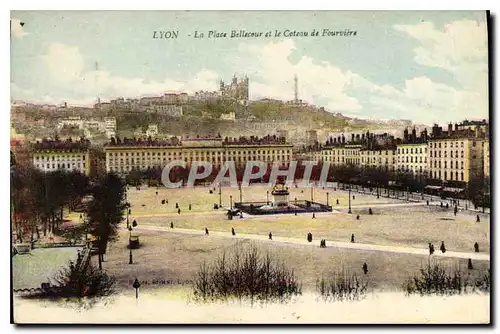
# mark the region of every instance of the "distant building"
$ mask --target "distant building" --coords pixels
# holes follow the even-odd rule
[[[288,130],[280,129],[282,130],[277,130],[276,132],[278,137],[281,137],[286,139],[284,140],[288,140]]]
[[[370,149],[362,149],[358,152],[361,157],[361,166],[369,167],[374,168],[379,168],[391,171],[395,170],[396,166],[396,147],[388,145],[384,146]]]
[[[90,143],[87,141],[76,141],[78,142],[62,141],[45,140],[41,142],[32,143],[33,159],[33,166],[45,172],[60,170],[64,170],[68,171],[75,170],[79,171],[88,175],[90,171],[90,160],[89,149]]]
[[[318,141],[318,135],[316,130],[310,130],[306,131],[306,142],[310,145],[312,145]]]
[[[453,181],[468,182],[474,176],[482,177],[484,174],[484,148],[485,136],[478,127],[459,130],[458,125],[455,125],[455,131],[453,131],[453,125],[449,123],[448,131],[444,131],[441,127],[434,125],[432,132],[432,137],[429,143],[428,152],[429,170],[431,178],[443,181]]]
[[[63,128],[64,127],[75,127],[79,129],[83,129],[84,127],[84,120],[79,116],[70,116],[65,118],[59,119],[58,124],[58,128],[59,130]]]
[[[231,121],[235,121],[236,117],[235,116],[235,112],[228,112],[230,113],[222,114],[221,113],[220,120]]]
[[[149,137],[156,137],[158,134],[158,126],[156,124],[153,124],[149,125],[147,130],[146,131],[146,136]]]
[[[146,112],[152,113],[155,112],[161,114],[166,115],[177,118],[181,117],[183,114],[183,108],[182,106],[167,104],[152,104],[146,108]]]
[[[239,103],[244,105],[248,105],[249,97],[249,80],[247,76],[239,80],[238,80],[236,76],[233,76],[231,83],[225,83],[222,79],[219,83],[219,92],[221,97],[226,100],[231,100]]]
[[[220,167],[227,161],[234,161],[235,165],[241,167],[245,166],[246,161],[263,161],[269,163],[278,162],[283,165],[288,163],[292,157],[292,145],[274,136],[267,136],[262,138],[252,137],[231,138],[211,137],[182,138],[182,142],[174,141],[131,141],[106,145],[104,149],[106,154],[106,170],[124,174],[136,169],[143,170],[148,168],[161,167],[174,160],[184,160],[189,167],[193,161],[208,161],[214,166]]]
[[[488,139],[483,142],[483,157],[484,173],[484,177],[489,177],[490,175],[490,144]]]
[[[114,117],[106,117],[104,118],[105,128],[105,132],[107,137],[110,138],[114,137],[116,134],[117,125],[116,118]]]
[[[428,145],[426,141],[421,143],[402,143],[397,145],[397,159],[396,168],[401,171],[406,171],[411,172],[416,175],[426,175],[428,168]]]

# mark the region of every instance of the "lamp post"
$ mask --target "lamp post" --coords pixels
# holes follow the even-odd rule
[[[219,207],[222,206],[222,196],[221,187],[221,183],[219,183]]]
[[[132,226],[129,226],[129,256],[129,264],[133,264],[133,257],[132,253],[131,238]]]
[[[129,226],[129,216],[131,212],[129,203],[127,202],[126,206],[127,214],[127,218],[126,216],[127,222],[127,229]]]
[[[311,185],[311,201],[312,203],[314,199],[313,198],[313,192],[314,188],[312,184]]]
[[[240,203],[242,203],[242,192],[241,181],[239,184],[239,193]]]
[[[349,182],[349,204],[348,213],[351,214],[352,214],[351,205],[351,185]]]
[[[269,205],[269,191],[266,191],[267,205]]]
[[[326,202],[327,208],[329,205],[329,194],[327,191],[326,196],[326,200],[327,198]]]
[[[230,209],[232,212],[232,195],[230,195]]]

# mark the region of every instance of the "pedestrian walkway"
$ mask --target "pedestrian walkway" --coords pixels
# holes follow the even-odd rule
[[[326,244],[327,248],[335,248],[350,249],[368,251],[378,251],[404,254],[425,255],[429,255],[429,251],[426,247],[425,249],[410,247],[393,246],[370,244],[354,243],[334,241],[330,241],[326,240]],[[267,235],[246,234],[238,233],[233,237],[230,231],[226,232],[211,231],[209,235],[214,236],[252,240],[268,242],[301,245],[319,246],[319,240],[310,243],[305,239],[282,237],[277,236],[273,234],[273,239],[269,240]],[[433,256],[438,257],[458,258],[485,261],[490,261],[490,255],[485,253],[474,253],[447,251],[443,253],[436,251]],[[177,234],[200,235],[205,235],[205,230],[181,229],[171,229],[166,226],[155,226],[149,225],[135,228],[136,231],[155,231],[168,232]]]

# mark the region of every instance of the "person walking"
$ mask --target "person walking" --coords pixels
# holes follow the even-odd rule
[[[234,228],[235,227],[232,227],[231,232],[234,237],[236,234]]]
[[[205,235],[209,235],[209,231],[207,227],[205,229]]]
[[[433,255],[434,251],[434,247],[430,242],[429,244],[429,255]]]
[[[362,267],[364,274],[366,275],[368,271],[368,268],[366,263],[364,263]]]
[[[351,237],[351,243],[352,243],[356,242],[354,240],[354,234],[352,234]]]
[[[269,232],[269,240],[272,240],[272,234],[273,233]]]
[[[446,251],[445,245],[443,240],[442,243],[440,247],[440,249],[442,252],[443,253],[447,252]]]
[[[173,229],[174,227],[173,222],[170,222],[170,228]]]

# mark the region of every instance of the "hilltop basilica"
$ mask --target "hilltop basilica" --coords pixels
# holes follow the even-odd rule
[[[248,105],[249,95],[249,80],[247,76],[239,80],[235,75],[232,79],[231,83],[226,83],[222,80],[220,81],[219,86],[219,91],[222,98],[228,100],[232,100],[239,103],[244,105]]]

